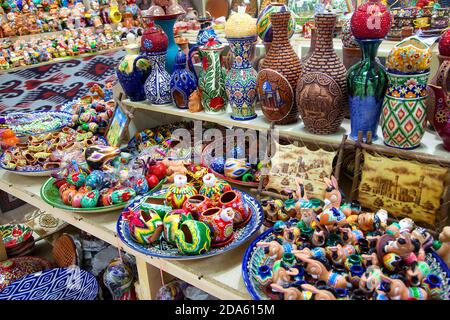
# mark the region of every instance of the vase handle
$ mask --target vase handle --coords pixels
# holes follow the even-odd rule
[[[194,75],[196,79],[197,84],[198,82],[198,76],[195,70],[194,65],[192,61],[193,54],[194,54],[197,50],[200,54],[199,45],[195,45],[189,50],[188,57],[188,63],[189,69]]]
[[[144,59],[148,61],[148,58],[144,55],[139,55],[134,59],[133,64],[133,71],[136,70],[137,66],[137,62],[141,59]],[[149,62],[149,67],[148,71],[150,74],[152,67],[152,66]]]

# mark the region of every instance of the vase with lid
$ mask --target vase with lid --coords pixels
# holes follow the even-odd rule
[[[363,59],[348,71],[347,81],[349,100],[351,127],[350,138],[357,140],[359,131],[363,131],[363,140],[367,140],[367,133],[371,131],[373,140],[377,140],[377,132],[381,109],[388,82],[387,74],[384,68],[376,59],[378,48],[382,41],[389,31],[389,27],[383,26],[382,30],[377,29],[375,24],[374,29],[378,30],[376,32],[370,32],[365,28],[376,18],[375,13],[369,14],[358,7],[355,14],[351,16],[350,25],[351,33],[356,34],[355,38],[363,52]],[[376,2],[373,3],[379,8],[379,12],[383,12],[387,17],[391,17],[385,6]],[[363,3],[362,7],[367,5]]]
[[[225,24],[225,33],[234,57],[232,66],[225,79],[225,86],[228,98],[232,111],[231,118],[235,120],[250,120],[257,117],[255,110],[256,104],[256,80],[257,74],[256,70],[252,67],[251,60],[252,51],[257,38],[256,35],[256,26],[252,17],[245,13],[245,7],[240,6],[237,13],[232,15]]]
[[[201,103],[206,113],[213,114],[225,113],[227,102],[227,97],[225,87],[226,70],[222,66],[220,56],[224,48],[224,46],[211,37],[205,45],[192,47],[189,52],[189,59],[188,61],[190,70],[195,73],[194,66],[192,62],[192,58],[195,52],[198,51],[201,59],[202,68],[198,76],[198,85],[201,95]]]
[[[317,29],[317,39],[314,52],[308,60],[308,63],[304,65],[302,75],[298,81],[296,92],[297,100],[297,104],[306,129],[315,134],[332,134],[338,131],[343,120],[344,112],[348,107],[346,77],[346,69],[342,62],[336,54],[333,48],[333,32],[337,17],[335,13],[316,13],[315,18]]]
[[[290,124],[298,121],[298,110],[295,105],[295,87],[298,79],[302,71],[301,61],[289,42],[288,29],[289,22],[291,18],[291,13],[286,10],[281,12],[275,12],[270,15],[270,20],[272,24],[273,34],[273,40],[269,51],[264,59],[259,73],[257,77],[257,92],[264,115],[268,120],[273,121],[277,124]]]
[[[177,107],[181,109],[187,109],[190,95],[196,90],[197,86],[197,79],[195,75],[190,71],[186,67],[186,54],[180,49],[176,57],[175,69],[171,77],[170,83],[170,87],[172,98]]]
[[[139,45],[135,44],[131,44],[124,47],[127,53],[117,67],[116,72],[119,82],[128,98],[132,101],[141,101],[146,99],[144,88],[144,84],[150,72],[150,61],[144,56],[139,54]]]
[[[168,40],[167,36],[159,26],[155,26],[152,20],[148,21],[148,26],[141,38],[141,52],[147,57],[151,64],[151,72],[144,84],[144,88],[147,99],[153,104],[158,105],[163,105],[171,103],[172,99],[170,91],[170,74],[165,70],[166,52],[168,45]]]

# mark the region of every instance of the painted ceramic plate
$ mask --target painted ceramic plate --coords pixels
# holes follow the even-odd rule
[[[255,246],[260,241],[268,242],[276,239],[276,237],[273,233],[273,228],[270,228],[254,239],[245,252],[242,264],[242,274],[245,285],[249,293],[254,300],[270,300],[270,298],[259,283],[256,281],[255,276],[257,275],[259,267],[273,262],[272,258],[268,258],[264,252],[264,248]],[[426,262],[430,265],[432,272],[444,279],[443,284],[443,292],[441,296],[442,299],[446,300],[450,299],[450,270],[439,256],[433,251],[428,251],[426,257]]]
[[[252,217],[246,226],[236,230],[234,240],[226,246],[218,248],[212,248],[207,253],[194,256],[187,256],[180,253],[175,245],[170,244],[163,239],[156,243],[150,246],[147,246],[135,243],[129,231],[128,222],[122,219],[122,215],[120,215],[117,224],[117,231],[120,238],[123,242],[133,249],[142,253],[159,258],[181,260],[187,260],[198,259],[218,255],[233,249],[243,244],[259,231],[263,220],[263,214],[261,206],[255,198],[242,191],[243,199],[248,206],[252,211]],[[136,198],[130,206],[136,206],[143,196]],[[154,196],[165,194],[167,190],[163,189],[153,194]]]
[[[29,176],[40,177],[51,176],[52,173],[56,173],[64,168],[58,168],[46,170],[43,170],[42,167],[38,167],[28,166],[25,168],[20,170],[12,169],[6,167],[4,161],[5,153],[3,153],[0,157],[0,168],[4,170],[18,175]],[[104,137],[100,136],[96,136],[99,142],[104,145],[108,145],[107,141]]]
[[[98,293],[98,284],[94,276],[90,273],[76,267],[69,268],[56,268],[34,273],[19,279],[0,291],[0,300],[95,300]]]
[[[10,248],[20,244],[28,240],[32,235],[33,231],[27,225],[23,224],[7,224],[5,225],[0,225],[0,234],[2,237],[4,244],[6,248]]]
[[[66,205],[62,200],[59,194],[58,188],[54,184],[55,179],[50,177],[43,185],[40,190],[41,198],[47,203],[54,207],[63,209],[68,211],[80,213],[97,213],[115,211],[124,208],[127,204],[127,202],[120,204],[113,205],[109,206],[90,208],[76,208]],[[165,182],[164,178],[152,191],[159,190]]]
[[[39,112],[25,113],[13,113],[5,117],[6,124],[14,131],[17,137],[21,137],[29,135],[36,135],[54,131],[64,127],[70,124],[73,116],[68,112],[54,111],[37,111]]]

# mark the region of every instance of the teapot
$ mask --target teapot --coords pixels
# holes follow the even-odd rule
[[[450,70],[450,61],[444,61],[439,72],[443,69],[444,75],[442,83],[442,87],[431,84],[429,86],[433,91],[435,95],[434,122],[434,126],[436,131],[443,141],[443,148],[450,152],[450,96],[447,90],[447,78],[449,74]]]

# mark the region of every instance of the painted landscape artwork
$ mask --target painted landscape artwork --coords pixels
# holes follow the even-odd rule
[[[323,199],[325,188],[323,177],[330,177],[332,170],[332,165],[336,152],[330,152],[320,149],[316,151],[312,151],[305,147],[299,147],[292,145],[281,145],[277,144],[276,147],[277,152],[271,160],[271,166],[269,176],[269,181],[266,187],[267,190],[273,190],[280,192],[286,189],[290,189],[295,190],[296,187],[295,182],[295,177],[302,177],[306,193],[309,198],[316,198]]]
[[[374,155],[364,152],[364,165],[362,171],[362,178],[359,190],[359,200],[363,207],[375,210],[382,208],[388,211],[389,215],[397,217],[408,217],[416,221],[421,221],[433,226],[435,222],[438,209],[439,211],[441,198],[445,188],[444,183],[445,178],[448,169],[439,166],[407,161],[396,158],[391,159],[384,157]]]

